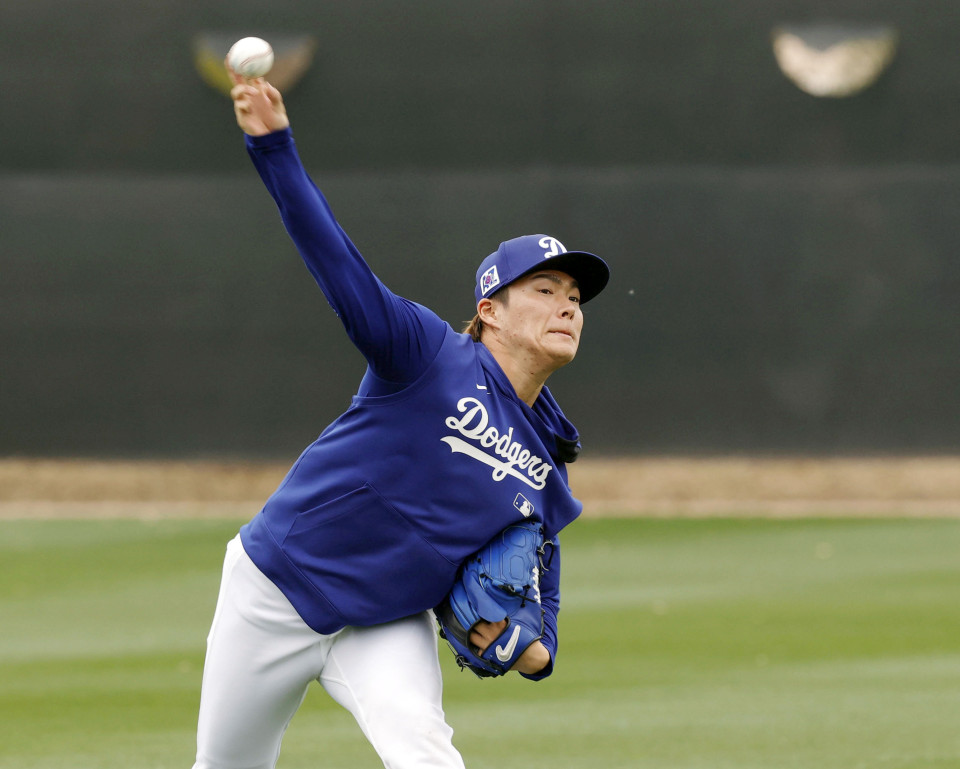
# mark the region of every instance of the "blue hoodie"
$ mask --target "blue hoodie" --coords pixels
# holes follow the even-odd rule
[[[350,625],[368,627],[434,608],[449,592],[460,564],[506,526],[526,519],[542,521],[549,539],[579,515],[583,505],[570,494],[564,460],[571,461],[579,447],[577,433],[545,386],[532,408],[520,400],[488,348],[452,328],[429,309],[395,295],[376,277],[336,221],[324,197],[305,172],[289,129],[260,137],[247,137],[248,152],[277,205],[292,240],[368,367],[349,408],[306,448],[258,515],[240,530],[245,549],[258,568],[279,587],[309,626],[322,634]],[[544,644],[555,659],[560,563],[558,546],[550,567],[540,578],[545,614]],[[532,678],[542,678],[552,672],[552,664]]]

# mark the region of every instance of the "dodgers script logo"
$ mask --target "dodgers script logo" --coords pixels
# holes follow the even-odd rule
[[[489,425],[489,416],[483,404],[475,398],[465,397],[456,404],[461,417],[451,416],[445,420],[446,426],[456,431],[471,442],[458,437],[450,436],[440,439],[448,444],[453,452],[465,454],[480,462],[493,468],[492,477],[494,481],[501,481],[508,476],[515,478],[535,489],[540,490],[546,486],[546,478],[554,467],[513,440],[513,426],[501,433],[496,427]]]
[[[538,241],[538,244],[545,249],[544,258],[548,258],[568,252],[563,244],[555,238],[549,236],[545,236]]]

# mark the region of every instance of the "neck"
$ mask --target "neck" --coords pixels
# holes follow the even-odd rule
[[[490,343],[486,338],[483,342],[506,375],[520,400],[532,407],[540,394],[550,373],[537,370],[530,362],[512,355],[503,347],[495,343]]]

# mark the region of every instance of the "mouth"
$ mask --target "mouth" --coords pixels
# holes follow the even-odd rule
[[[548,332],[550,334],[555,334],[564,336],[568,338],[573,339],[573,335],[569,332],[561,330],[553,330]]]

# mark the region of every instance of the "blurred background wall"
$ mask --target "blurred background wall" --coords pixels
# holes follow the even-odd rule
[[[851,0],[612,1],[520,0],[293,2],[6,0],[0,32],[3,135],[0,156],[0,455],[291,457],[348,405],[364,367],[285,235],[274,207],[247,160],[228,99],[202,80],[194,64],[200,40],[308,35],[317,42],[311,66],[285,96],[303,158],[349,234],[381,277],[397,292],[431,306],[457,327],[472,315],[472,280],[477,263],[505,238],[541,231],[607,258],[614,274],[608,291],[588,307],[583,346],[575,364],[554,376],[550,386],[581,430],[588,453],[859,452],[939,452],[960,450],[960,145],[960,2]],[[779,70],[770,41],[776,27],[824,21],[891,25],[899,33],[896,59],[871,87],[849,98],[817,98],[800,90]]]

